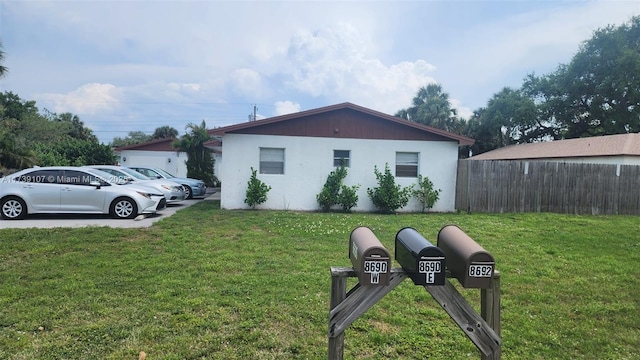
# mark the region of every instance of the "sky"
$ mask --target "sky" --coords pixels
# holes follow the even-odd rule
[[[504,87],[519,88],[527,74],[543,75],[555,71],[560,64],[568,64],[583,42],[591,38],[596,29],[622,25],[640,13],[640,1],[472,1],[223,1],[149,0],[94,1],[0,0],[0,39],[8,73],[0,82],[0,91],[11,91],[24,100],[35,100],[40,112],[75,113],[104,144],[135,130],[152,134],[156,128],[167,125],[184,134],[187,125],[205,122],[208,129],[248,121],[255,108],[258,119],[348,102],[392,115],[410,105],[419,88],[438,82],[462,118],[467,118]]]

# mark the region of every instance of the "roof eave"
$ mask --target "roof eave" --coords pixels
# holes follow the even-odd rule
[[[465,146],[474,144],[475,140],[464,136],[452,133],[425,125],[420,124],[407,120],[347,102],[338,104],[274,117],[255,121],[241,123],[215,129],[209,130],[209,135],[222,136],[228,133],[253,127],[266,125],[306,116],[314,115],[346,108],[358,111],[394,122],[404,126],[414,127],[418,130],[424,131],[439,135],[457,141],[459,146]]]

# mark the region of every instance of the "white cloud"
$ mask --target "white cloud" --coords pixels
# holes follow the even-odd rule
[[[100,136],[108,138],[107,130],[146,130],[166,123],[182,130],[184,122],[207,120],[207,124],[219,126],[245,121],[254,103],[263,104],[265,115],[278,115],[347,101],[390,114],[408,106],[420,87],[436,82],[441,84],[462,116],[485,104],[490,96],[505,86],[520,86],[523,76],[532,71],[540,74],[554,69],[559,62],[568,62],[581,41],[588,39],[596,28],[624,22],[640,11],[637,1],[502,2],[488,1],[449,2],[442,1],[402,2],[300,2],[138,1],[120,2],[44,1],[5,1],[0,8],[0,20],[3,25],[3,42],[9,74],[0,85],[26,99],[37,99],[38,107],[77,113],[86,122],[106,126]]]
[[[467,120],[470,119],[473,114],[473,110],[468,107],[462,105],[461,101],[457,99],[450,98],[450,103],[452,108],[454,108],[457,112],[458,117],[462,118]]]
[[[107,112],[112,111],[120,105],[120,92],[114,85],[110,84],[91,83],[82,86],[66,94],[42,94],[40,97],[53,106],[53,111],[57,113],[62,113],[66,112],[88,114],[95,114],[101,112]]]
[[[240,68],[242,69],[237,69],[232,72],[229,78],[229,83],[236,93],[242,96],[255,99],[256,98],[262,98],[264,93],[262,77],[261,74],[254,70],[246,68]]]
[[[354,27],[348,24],[339,24],[334,27],[326,28],[313,32],[309,30],[301,31],[292,38],[287,54],[291,70],[286,73],[286,85],[305,94],[326,99],[329,103],[349,101],[381,111],[392,113],[410,104],[412,98],[419,88],[435,81],[430,75],[436,68],[425,60],[405,61],[390,65],[383,64],[381,60],[371,55],[367,50],[366,44],[372,41]]]
[[[288,101],[279,101],[275,102],[274,107],[275,105],[275,112],[274,116],[284,115],[301,111],[301,107],[300,104],[290,101],[286,100]]]

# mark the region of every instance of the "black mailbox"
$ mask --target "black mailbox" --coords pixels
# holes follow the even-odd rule
[[[389,284],[389,276],[391,268],[391,258],[387,250],[369,228],[365,227],[359,227],[351,231],[349,247],[349,256],[352,263],[353,267],[357,274],[361,285],[376,285],[385,286]]]
[[[408,227],[402,229],[396,234],[395,245],[395,258],[413,281],[415,285],[444,285],[445,281],[445,254],[437,247],[432,244],[427,240],[413,228]]]
[[[487,252],[477,243],[459,228],[453,224],[442,228],[438,235],[438,246],[446,254],[448,268],[452,276],[458,279],[464,288],[490,288],[495,268],[495,261],[492,255]]]

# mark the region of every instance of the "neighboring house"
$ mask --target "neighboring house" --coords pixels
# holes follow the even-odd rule
[[[166,171],[178,177],[187,177],[187,153],[176,151],[171,145],[175,138],[170,139],[157,139],[138,144],[123,146],[114,149],[114,151],[119,158],[118,163],[123,166],[148,166],[157,167]],[[216,173],[220,155],[214,151],[214,174]]]
[[[507,146],[459,162],[456,207],[469,212],[546,212],[576,214],[640,214],[640,192],[637,185],[640,172],[640,134],[632,133]]]
[[[640,134],[636,133],[624,134],[560,140],[545,142],[521,144],[508,146],[474,156],[468,160],[519,160],[524,161],[533,160],[563,162],[626,165],[640,165]]]
[[[426,176],[433,182],[436,189],[441,189],[440,199],[431,210],[445,212],[454,210],[458,146],[473,144],[473,139],[408,121],[349,103],[336,105],[209,130],[209,134],[221,141],[222,157],[218,173],[223,187],[221,194],[221,207],[225,209],[248,208],[245,203],[247,184],[253,167],[258,171],[258,178],[271,187],[267,201],[259,207],[273,209],[308,210],[319,210],[316,198],[328,176],[343,159],[348,166],[348,175],[342,183],[349,186],[359,184],[359,201],[353,211],[371,211],[376,210],[367,194],[367,189],[379,186],[374,174],[374,165],[383,173],[386,162],[396,178],[396,184],[407,186],[417,183],[418,174]],[[421,205],[413,198],[408,205],[399,211],[420,211]]]
[[[187,178],[187,169],[186,165],[187,155],[185,152],[177,152],[171,145],[175,138],[168,139],[157,139],[142,143],[115,148],[114,151],[118,157],[119,164],[123,166],[147,166],[160,168],[178,177]],[[214,154],[214,175],[218,174],[218,165],[220,161],[219,141],[213,140],[205,143],[205,146],[213,150]]]
[[[185,162],[188,156],[183,152],[177,152],[171,145],[175,138],[157,139],[142,143],[115,148],[114,151],[119,157],[119,164],[123,166],[150,166],[160,168],[178,177],[186,177],[187,170]]]

